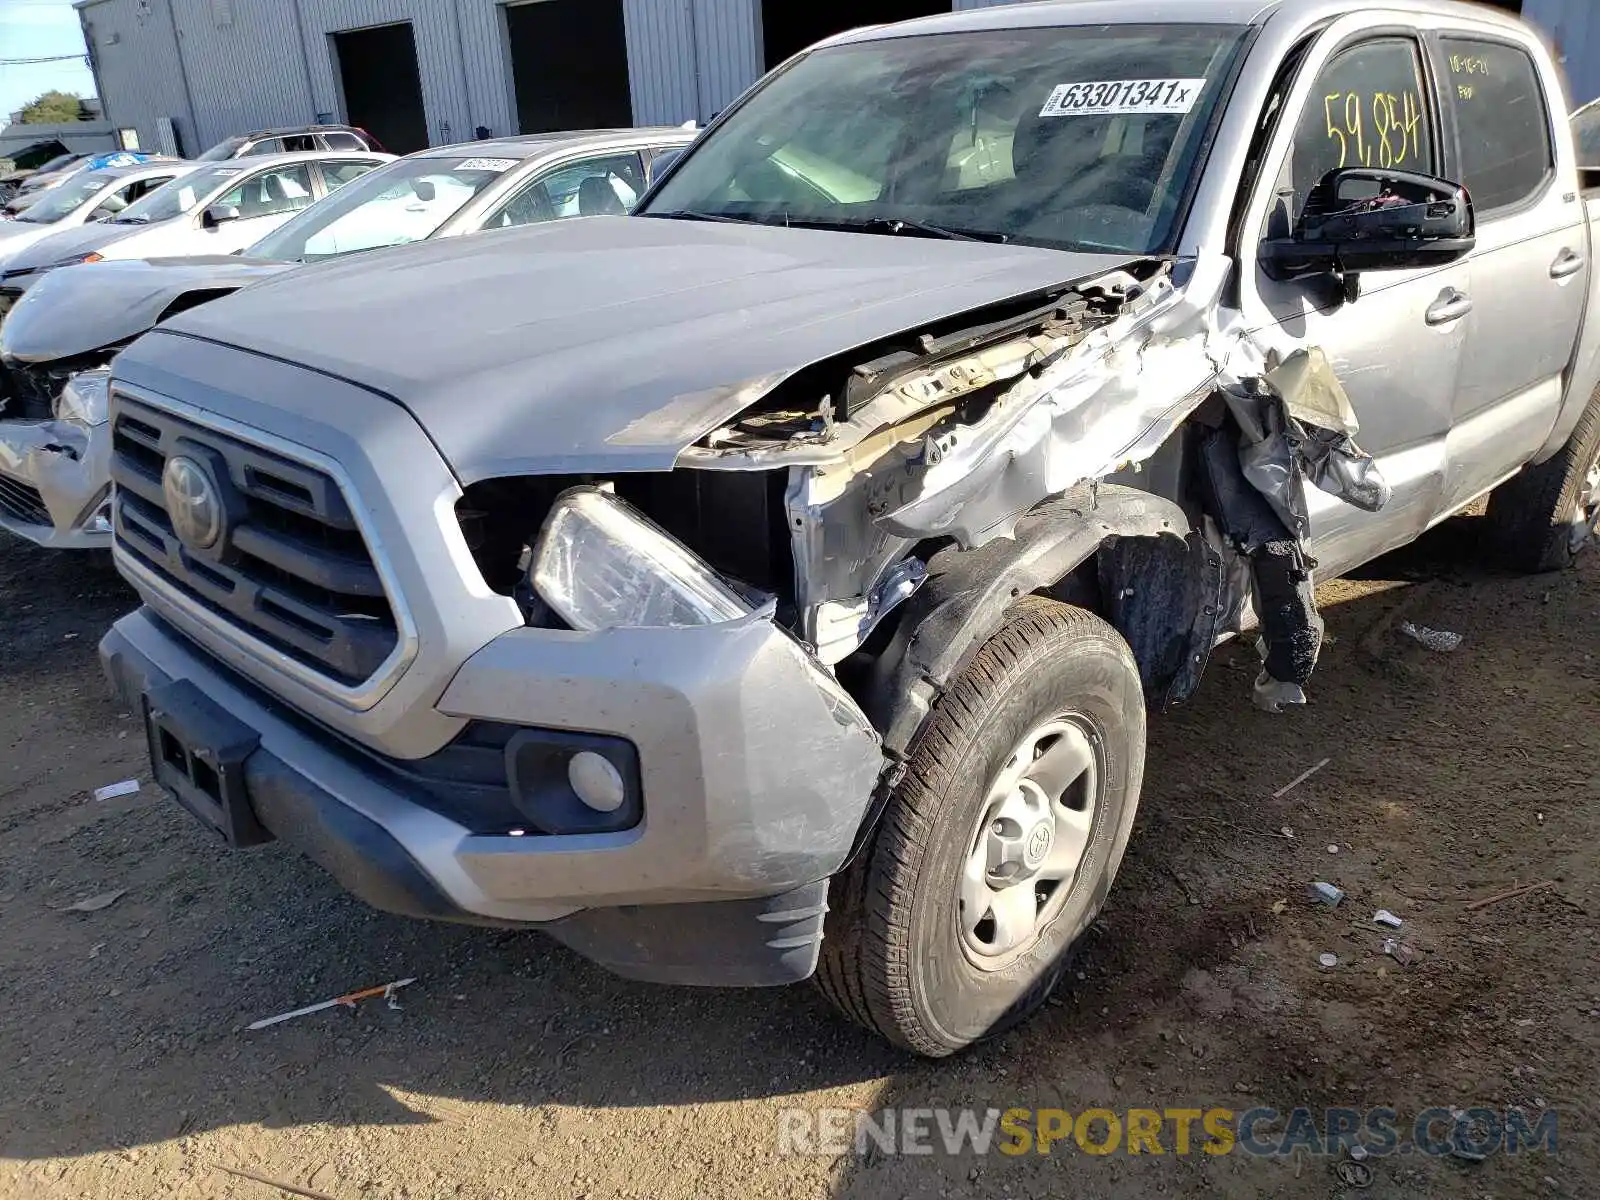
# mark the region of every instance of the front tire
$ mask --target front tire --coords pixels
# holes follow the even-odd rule
[[[1569,566],[1586,538],[1586,528],[1600,502],[1600,390],[1596,390],[1567,443],[1548,462],[1529,466],[1491,493],[1486,515],[1505,564],[1516,570],[1532,574],[1556,571]]]
[[[1006,620],[936,705],[910,755],[907,772],[889,800],[877,833],[859,859],[836,880],[817,979],[823,991],[847,1017],[906,1049],[928,1057],[944,1057],[1012,1026],[1041,1006],[1067,967],[1069,952],[1102,907],[1126,847],[1140,793],[1145,749],[1145,709],[1136,663],[1118,632],[1092,613],[1039,597],[1026,597],[1007,613]]]

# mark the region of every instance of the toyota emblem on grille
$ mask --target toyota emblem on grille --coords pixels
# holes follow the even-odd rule
[[[163,494],[173,529],[184,544],[192,549],[203,550],[213,548],[221,538],[223,530],[223,505],[216,486],[203,466],[194,459],[179,455],[169,459],[164,467],[162,479]]]

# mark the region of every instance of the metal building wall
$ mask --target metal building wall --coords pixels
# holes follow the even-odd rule
[[[634,119],[638,124],[676,124],[700,119],[699,74],[696,52],[695,0],[624,0],[624,19],[629,65],[630,87]]]
[[[170,117],[180,131],[185,152],[197,153],[207,147],[198,140],[169,0],[151,0],[145,5],[136,0],[91,0],[78,8],[87,44],[94,63],[105,111],[114,128],[136,128],[141,148],[158,149],[157,118]]]
[[[707,119],[728,106],[765,72],[759,0],[696,0],[699,52],[701,67],[701,118]]]
[[[459,11],[461,68],[465,77],[470,126],[463,126],[467,138],[477,126],[488,127],[495,136],[517,133],[514,94],[504,12],[506,5],[495,0],[449,0]]]
[[[1600,97],[1600,7],[1592,0],[1524,0],[1523,17],[1545,33],[1567,73],[1575,107]]]
[[[480,125],[499,135],[517,132],[511,65],[506,42],[504,0],[299,0],[317,112],[341,114],[331,33],[408,19],[413,24],[430,138],[435,144],[468,139]],[[639,124],[674,124],[696,118],[695,26],[690,17],[689,0],[623,0],[634,121]],[[717,85],[722,73],[702,67],[703,102],[718,103],[722,94]],[[749,6],[754,0],[693,0],[702,9]],[[715,12],[701,21],[724,22],[726,16]],[[236,3],[272,3],[276,0],[232,0]]]
[[[473,134],[472,103],[463,64],[463,48],[457,36],[457,3],[452,0],[298,0],[316,111],[338,120],[343,114],[332,33],[408,21],[412,26],[430,144],[442,144],[470,140]],[[270,3],[274,0],[247,0],[252,3]]]
[[[81,11],[98,64],[102,93],[115,124],[138,128],[142,145],[156,145],[156,118],[173,117],[189,152],[197,152],[229,134],[277,125],[344,118],[333,33],[405,21],[413,27],[429,139],[434,144],[471,139],[479,126],[499,136],[517,131],[511,67],[505,31],[505,4],[544,0],[148,0],[86,0]],[[730,104],[763,73],[760,0],[623,0],[633,116],[637,124],[678,124],[691,119],[706,121]],[[1008,0],[952,0],[956,8],[978,7]]]
[[[636,124],[680,124],[688,120],[707,121],[741,94],[762,72],[759,24],[759,0],[623,0],[634,116]]]
[[[165,0],[171,4],[195,110],[196,153],[232,134],[265,128],[311,122],[318,110],[313,102],[305,55],[302,50],[294,3],[267,0]]]

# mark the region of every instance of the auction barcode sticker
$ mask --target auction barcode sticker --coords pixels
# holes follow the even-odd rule
[[[456,169],[463,171],[484,171],[498,173],[502,173],[517,165],[519,160],[508,158],[470,158],[459,163]]]
[[[1184,114],[1192,110],[1206,82],[1205,78],[1179,78],[1090,82],[1060,85],[1053,90],[1040,113],[1041,117],[1089,115]]]

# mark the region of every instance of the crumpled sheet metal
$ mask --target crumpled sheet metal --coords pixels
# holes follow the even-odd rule
[[[1224,607],[1240,619],[1254,611],[1271,630],[1264,660],[1278,672],[1263,683],[1279,702],[1304,702],[1302,689],[1320,649],[1321,624],[1312,595],[1304,480],[1369,511],[1382,507],[1390,492],[1370,458],[1353,442],[1358,426],[1347,395],[1321,350],[1306,351],[1279,328],[1246,332],[1240,315],[1221,303],[1233,264],[1214,253],[1181,263],[1150,280],[1119,317],[1094,330],[1048,366],[1024,374],[1002,392],[982,419],[972,424],[941,423],[937,415],[910,433],[916,404],[888,397],[876,401],[885,421],[857,420],[859,438],[870,428],[922,440],[922,453],[905,444],[893,455],[870,458],[830,440],[742,452],[702,451],[703,465],[735,470],[784,463],[794,472],[788,502],[793,524],[811,539],[798,549],[801,606],[853,598],[857,603],[906,546],[926,538],[949,537],[967,551],[1014,533],[1018,520],[1044,499],[1144,463],[1212,396],[1222,394],[1239,427],[1212,466],[1232,501],[1205,523],[1206,540],[1223,553]],[[818,535],[837,517],[858,521],[865,515],[878,536],[844,554]],[[828,511],[852,495],[859,501],[836,513]]]
[[[1222,392],[1241,431],[1239,452],[1240,466],[1245,478],[1267,499],[1289,530],[1303,542],[1311,535],[1304,485],[1306,481],[1364,511],[1376,512],[1388,502],[1391,492],[1375,462],[1353,440],[1360,427],[1349,398],[1320,347],[1296,350],[1279,364],[1254,377],[1224,385]]]
[[[36,543],[53,549],[101,549],[111,545],[110,531],[91,532],[83,528],[103,502],[109,490],[111,437],[109,425],[91,426],[71,420],[0,420],[0,475],[25,483],[38,491],[50,519],[48,524],[34,524],[0,516],[0,525]]]
[[[877,524],[907,539],[950,536],[966,549],[1012,532],[1018,519],[1045,498],[1148,458],[1211,393],[1227,359],[1226,339],[1200,317],[1172,321],[1195,302],[1192,294],[1178,293],[1164,276],[1152,285],[1150,296],[1131,313],[1095,331],[1056,365],[1011,387],[986,420],[964,431],[954,447],[923,469],[915,498],[879,516]]]
[[[1180,289],[1163,276],[1128,314],[1096,331],[1055,366],[1012,386],[985,421],[961,433],[961,441],[923,468],[913,498],[879,517],[876,524],[908,540],[949,535],[966,549],[1012,532],[1019,517],[1045,498],[1150,458],[1206,399],[1220,391],[1239,428],[1237,447],[1218,462],[1234,499],[1256,498],[1235,508],[1251,531],[1244,542],[1230,529],[1235,585],[1251,593],[1237,605],[1254,611],[1262,623],[1263,672],[1252,692],[1258,704],[1273,711],[1306,701],[1304,690],[1320,654],[1323,624],[1315,602],[1305,481],[1365,511],[1378,511],[1391,496],[1377,465],[1354,441],[1360,427],[1348,396],[1321,348],[1303,349],[1277,330],[1246,334],[1236,313],[1227,325],[1217,320],[1228,264],[1214,255],[1190,263]]]

